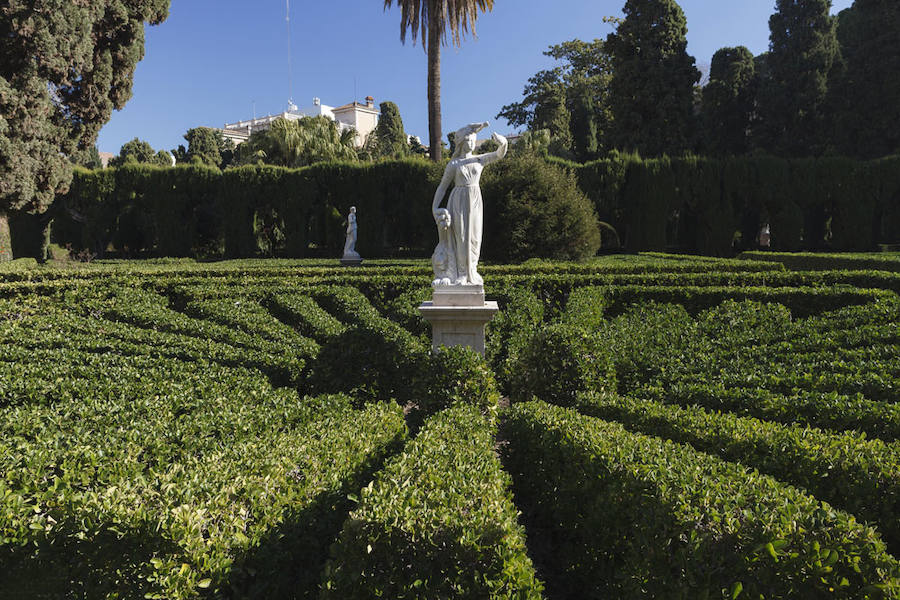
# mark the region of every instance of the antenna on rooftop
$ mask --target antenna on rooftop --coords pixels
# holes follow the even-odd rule
[[[287,51],[288,73],[289,103],[288,102],[289,110],[295,110],[296,108],[293,102],[292,85],[292,72],[291,49],[291,38],[290,15],[290,0],[286,0],[286,22],[288,45]]]

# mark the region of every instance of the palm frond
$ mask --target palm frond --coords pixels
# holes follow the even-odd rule
[[[401,8],[401,41],[405,43],[407,34],[411,35],[414,45],[420,35],[423,42],[428,42],[428,26],[431,15],[440,12],[439,31],[440,43],[446,44],[448,36],[454,45],[459,46],[463,37],[471,30],[472,35],[476,35],[475,25],[479,12],[492,11],[494,0],[384,0],[384,10],[391,8],[395,3]]]

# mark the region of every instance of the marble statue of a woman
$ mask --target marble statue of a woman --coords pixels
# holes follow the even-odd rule
[[[504,136],[494,133],[492,137],[499,145],[497,151],[475,156],[476,133],[488,126],[487,122],[470,124],[455,132],[456,149],[446,168],[432,203],[432,212],[439,231],[439,244],[434,255],[449,255],[453,260],[434,261],[435,278],[433,285],[482,285],[483,281],[477,270],[482,240],[483,222],[483,205],[479,182],[482,171],[487,164],[501,159],[506,155],[508,144]],[[453,187],[445,209],[439,207],[451,183]]]
[[[356,252],[355,247],[357,240],[357,224],[356,207],[350,207],[347,219],[347,224],[346,237],[343,258],[345,260],[356,260],[360,259],[360,255]]]

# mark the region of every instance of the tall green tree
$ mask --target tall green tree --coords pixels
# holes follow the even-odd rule
[[[769,51],[766,59],[767,75],[762,83],[759,96],[760,124],[757,144],[766,150],[781,156],[809,156],[818,155],[825,151],[829,142],[829,124],[827,120],[826,103],[829,77],[838,51],[834,19],[830,14],[831,0],[776,0],[776,11],[769,19],[770,35]]]
[[[189,163],[198,162],[205,165],[223,168],[230,164],[233,158],[234,150],[234,143],[230,140],[226,140],[220,130],[204,127],[196,127],[188,130],[183,137],[188,142],[188,146],[181,145],[172,152],[179,163]]]
[[[612,57],[613,74],[610,84],[609,101],[612,118],[609,137],[611,146],[615,149],[638,152],[645,156],[680,153],[692,148],[694,141],[694,86],[702,75],[695,67],[695,59],[687,54],[687,22],[681,7],[673,0],[627,0],[623,10],[625,17],[615,32],[607,36],[607,49]]]
[[[492,10],[494,0],[385,0],[384,9],[392,7],[396,3],[401,9],[401,40],[404,44],[408,33],[412,36],[413,44],[421,34],[423,48],[427,54],[428,83],[429,151],[432,161],[439,162],[442,158],[442,149],[441,145],[442,131],[440,95],[440,47],[449,40],[458,47],[461,42],[461,37],[471,29],[474,36],[478,13]]]
[[[842,57],[839,74],[829,83],[830,106],[833,112],[836,127],[835,140],[837,148],[842,153],[863,158],[873,158],[900,152],[900,79],[897,75],[900,71],[900,4],[895,0],[856,0],[851,7],[838,13],[837,36]]]
[[[603,147],[603,134],[610,119],[607,98],[611,69],[610,58],[602,41],[585,42],[577,39],[551,46],[544,54],[563,63],[553,69],[541,71],[529,79],[524,89],[522,101],[504,106],[496,118],[504,118],[514,127],[523,126],[533,131],[548,129],[551,134],[551,152],[584,161],[595,158]]]
[[[73,164],[89,169],[99,169],[103,167],[102,160],[100,156],[98,148],[95,144],[86,149],[75,152],[69,157]]]
[[[171,156],[164,150],[157,151],[146,141],[135,138],[121,146],[118,156],[112,158],[109,162],[109,167],[119,167],[131,163],[149,164],[153,165],[166,167],[171,165]]]
[[[248,140],[239,146],[237,162],[241,164],[252,164],[261,163],[296,168],[322,161],[355,161],[357,157],[355,146],[356,131],[351,129],[340,131],[337,124],[325,116],[318,116],[289,120],[282,118],[274,120],[269,129],[253,133]]]
[[[144,23],[158,24],[168,16],[169,0],[98,0],[74,2],[70,0],[5,0],[0,6],[0,260],[11,260],[8,220],[9,211],[44,212],[57,194],[65,191],[71,182],[72,168],[69,156],[94,144],[100,128],[109,118],[114,108],[122,108],[131,95],[133,72],[144,53]]]
[[[409,145],[398,106],[393,102],[387,101],[380,104],[380,115],[378,124],[374,132],[376,144],[375,153],[380,156],[393,157],[398,158],[410,155]]]
[[[704,148],[706,152],[718,155],[726,154],[735,155],[746,154],[750,149],[750,128],[755,109],[757,82],[755,60],[754,56],[744,45],[733,48],[722,48],[715,53],[712,60],[709,83],[703,88],[702,96],[701,115],[704,135]]]

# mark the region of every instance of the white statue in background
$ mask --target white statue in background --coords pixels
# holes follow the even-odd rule
[[[475,156],[476,133],[488,126],[487,122],[470,124],[458,130],[455,134],[456,148],[433,199],[432,212],[438,227],[439,241],[433,257],[433,265],[435,273],[434,286],[445,285],[483,285],[483,280],[477,271],[482,239],[483,223],[483,206],[479,182],[482,171],[487,164],[501,159],[506,155],[508,144],[504,136],[494,133],[492,137],[499,145],[497,151]],[[439,206],[452,182],[454,185],[445,209]]]
[[[356,208],[351,205],[347,220],[346,240],[345,242],[343,258],[345,260],[359,260],[360,256],[355,249],[355,245],[357,241],[357,223]]]

